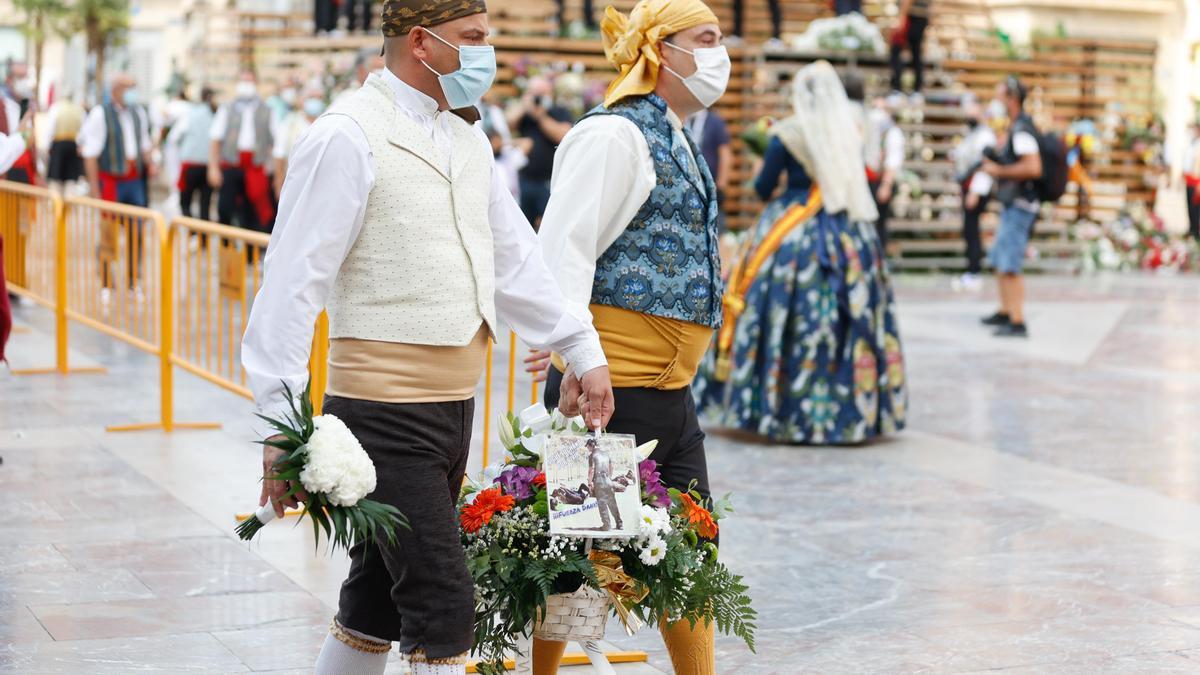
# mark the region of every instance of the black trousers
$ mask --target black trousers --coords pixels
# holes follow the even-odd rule
[[[988,202],[988,196],[981,196],[978,203],[974,209],[968,208],[966,204],[966,194],[963,194],[963,236],[966,244],[967,272],[978,275],[982,269],[983,250],[980,226],[980,217],[985,212]]]
[[[337,19],[337,9],[334,0],[315,0],[314,11],[314,31],[317,33],[330,31],[336,29]]]
[[[184,216],[197,218],[208,221],[210,217],[211,203],[213,190],[207,179],[207,165],[194,165],[184,169],[182,177],[182,188],[180,194],[181,211]],[[193,212],[192,205],[198,191],[199,204],[197,212]]]
[[[891,88],[896,91],[901,91],[901,79],[903,67],[902,60],[902,53],[906,46],[911,55],[911,62],[914,75],[914,93],[919,93],[923,87],[923,59],[922,55],[924,34],[928,24],[928,17],[908,17],[908,29],[904,46],[892,44],[890,53],[891,77]]]
[[[372,0],[344,0],[344,12],[348,22],[347,27],[349,31],[354,31],[360,29],[365,32],[370,30],[373,3]],[[361,27],[358,20],[361,16]]]
[[[245,180],[245,173],[240,167],[222,168],[223,181],[218,194],[218,218],[220,223],[227,225],[233,225],[236,216],[238,226],[247,229],[263,231],[264,227],[259,221],[256,210],[246,191]]]
[[[383,640],[398,641],[403,654],[422,648],[431,659],[455,657],[470,651],[474,635],[474,588],[461,543],[455,507],[469,458],[474,400],[440,403],[395,404],[326,396],[323,412],[338,416],[356,436],[376,466],[377,488],[368,498],[393,505],[407,517],[412,529],[400,529],[396,546],[375,543],[352,547],[350,572],[341,589],[337,619],[343,626]]]
[[[635,435],[639,444],[658,439],[658,445],[650,457],[658,463],[664,485],[686,491],[693,480],[697,482],[695,488],[706,501],[711,497],[704,444],[705,436],[699,424],[691,389],[687,388],[668,391],[644,388],[614,388],[616,410],[607,428],[608,432]],[[559,393],[563,374],[551,366],[545,388],[544,401],[546,406],[552,409],[558,406]]]
[[[862,0],[835,0],[835,15],[840,16],[853,12],[862,13]]]
[[[881,248],[886,256],[886,248],[888,241],[888,223],[891,213],[891,204],[894,199],[895,193],[895,188],[893,185],[893,193],[890,199],[886,202],[881,202],[878,198],[878,189],[880,185],[880,181],[870,181],[869,185],[872,195],[872,197],[875,201],[879,215],[875,225]]]
[[[1200,204],[1196,204],[1196,188],[1192,186],[1187,186],[1186,190],[1190,236],[1194,239],[1200,241]]]
[[[594,5],[593,0],[583,0],[583,6],[582,10],[583,14],[582,19],[585,25],[591,29],[597,29],[597,24],[594,12]],[[566,16],[566,0],[557,0],[558,11],[557,16],[560,28],[568,25],[568,20]]]
[[[767,0],[772,22],[772,37],[778,40],[781,36],[782,30],[782,9],[780,0]],[[734,0],[733,4],[734,18],[734,26],[733,35],[745,38],[744,26],[745,0]]]

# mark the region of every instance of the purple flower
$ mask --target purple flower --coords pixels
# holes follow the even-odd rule
[[[536,468],[515,466],[503,472],[494,482],[501,486],[505,494],[509,495],[518,500],[525,500],[531,498],[534,493],[532,484],[534,480],[540,473]]]
[[[654,460],[646,459],[639,464],[639,470],[643,493],[643,501],[650,505],[658,507],[670,507],[670,499],[668,491],[661,481],[661,475],[657,468],[657,464]]]
[[[657,470],[657,462],[650,459],[646,459],[639,463],[640,480],[643,484],[656,483],[661,483],[661,474]]]

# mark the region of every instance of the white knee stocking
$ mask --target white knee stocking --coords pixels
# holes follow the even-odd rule
[[[315,675],[384,675],[391,646],[391,643],[347,629],[334,621],[318,658],[315,668]]]

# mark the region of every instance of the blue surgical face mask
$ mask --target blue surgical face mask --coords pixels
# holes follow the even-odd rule
[[[132,88],[126,90],[123,95],[122,104],[126,107],[133,107],[140,104],[140,96],[138,90]]]
[[[495,52],[493,46],[455,46],[431,31],[425,30],[428,34],[459,52],[459,70],[445,74],[439,73],[422,60],[423,65],[438,76],[439,82],[450,109],[459,109],[475,106],[492,85],[497,71]]]
[[[305,114],[310,117],[315,118],[321,115],[325,109],[325,105],[323,100],[316,98],[309,98],[304,101],[303,107]]]

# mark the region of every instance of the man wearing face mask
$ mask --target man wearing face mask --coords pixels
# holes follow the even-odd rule
[[[690,385],[722,317],[717,188],[704,156],[682,120],[716,103],[726,90],[731,68],[716,15],[699,0],[641,0],[627,17],[610,6],[602,25],[606,57],[621,72],[608,89],[604,104],[589,113],[567,135],[556,154],[551,196],[539,236],[545,254],[574,312],[591,315],[611,365],[617,408],[608,431],[660,441],[653,455],[668,486],[685,490],[693,481],[706,500],[709,492],[703,433],[699,426]],[[677,674],[714,674],[712,622],[682,622],[661,628]],[[556,359],[547,384],[547,406],[558,405],[568,416],[581,406],[585,418],[591,411],[586,401],[580,406],[578,377],[570,366]],[[555,672],[562,644],[537,642],[534,668],[543,673]]]
[[[303,134],[324,111],[326,107],[324,97],[321,91],[313,89],[307,92],[300,109],[292,112],[282,121],[279,131],[276,135],[273,149],[274,167],[274,186],[276,197],[281,193],[287,170],[288,155]]]
[[[274,143],[275,118],[270,108],[260,98],[254,73],[242,72],[236,87],[236,99],[220,107],[215,116],[210,131],[210,145],[208,167],[208,179],[211,185],[218,190],[218,218],[221,223],[231,226],[236,221],[243,228],[269,232],[274,219],[274,208],[267,169]]]
[[[93,108],[89,113],[80,130],[77,142],[80,154],[84,159],[85,172],[92,197],[142,207],[148,204],[143,178],[152,170],[150,124],[144,108],[140,104],[136,82],[130,74],[120,73],[111,79],[110,94],[104,103]]]
[[[241,357],[260,413],[276,416],[289,408],[281,381],[297,392],[304,389],[315,318],[323,307],[330,315],[329,377],[323,411],[340,417],[360,441],[375,465],[379,486],[369,497],[395,506],[409,518],[412,529],[399,529],[396,547],[372,542],[352,548],[349,577],[342,586],[337,614],[316,665],[317,675],[382,674],[392,640],[410,657],[415,675],[464,673],[467,653],[473,643],[475,598],[460,539],[454,504],[463,480],[471,444],[474,397],[488,345],[502,319],[529,344],[558,350],[582,377],[592,428],[604,426],[613,411],[611,384],[599,339],[583,317],[571,312],[545,264],[535,236],[495,167],[491,146],[476,122],[476,106],[495,78],[496,62],[483,0],[387,0],[382,12],[386,68],[317,119],[291,152],[278,220],[265,261],[264,283],[253,305]],[[262,505],[270,500],[278,512],[297,503],[286,481],[263,480]],[[267,476],[280,453],[267,446],[262,457]]]

